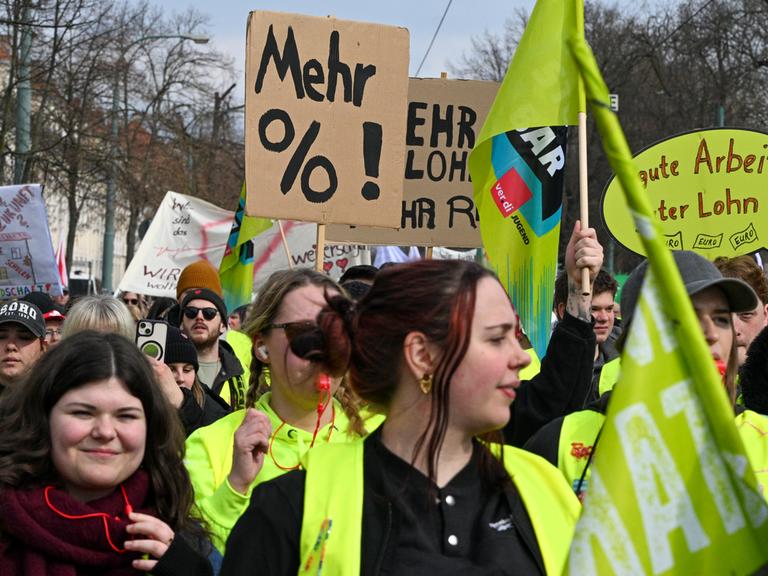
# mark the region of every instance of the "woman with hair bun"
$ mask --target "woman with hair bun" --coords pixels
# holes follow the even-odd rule
[[[503,287],[491,272],[472,262],[425,260],[380,270],[372,287],[356,306],[342,295],[331,296],[318,321],[324,336],[323,364],[330,374],[347,374],[352,388],[369,406],[387,413],[383,425],[364,440],[318,447],[307,455],[306,470],[292,472],[256,488],[248,509],[231,532],[221,576],[244,574],[258,566],[259,574],[274,575],[329,573],[338,574],[556,574],[562,572],[579,508],[578,503],[557,469],[538,457],[513,447],[502,447],[500,429],[507,423],[515,397],[521,393],[519,373],[531,360],[518,342],[519,321]]]

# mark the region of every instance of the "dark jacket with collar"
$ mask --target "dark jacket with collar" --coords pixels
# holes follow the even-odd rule
[[[210,388],[216,394],[220,396],[225,383],[229,388],[230,401],[230,405],[234,411],[245,407],[245,397],[249,383],[244,380],[244,370],[233,349],[225,340],[219,339],[218,343],[219,359],[221,366],[220,370]]]
[[[503,430],[505,443],[516,446],[521,446],[543,426],[556,418],[584,408],[588,404],[591,387],[596,340],[592,324],[572,316],[566,312],[563,320],[558,323],[553,332],[545,356],[542,360],[540,372],[530,380],[523,381],[511,406],[511,418]]]
[[[184,428],[187,437],[199,428],[211,424],[220,418],[232,412],[232,408],[217,394],[204,385],[202,385],[203,393],[203,404],[201,407],[196,400],[191,390],[182,387],[183,398],[182,403],[178,410],[179,416]]]

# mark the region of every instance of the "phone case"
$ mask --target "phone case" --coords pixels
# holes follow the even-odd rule
[[[157,360],[163,361],[165,355],[168,327],[168,323],[160,320],[141,319],[137,324],[137,330],[136,343],[140,351]]]

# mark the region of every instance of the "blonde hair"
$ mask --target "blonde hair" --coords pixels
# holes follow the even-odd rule
[[[76,333],[88,330],[93,330],[104,333],[115,333],[133,341],[135,337],[135,322],[133,316],[124,303],[113,297],[106,295],[95,295],[80,297],[72,306],[68,312],[62,328],[62,338],[66,338]]]

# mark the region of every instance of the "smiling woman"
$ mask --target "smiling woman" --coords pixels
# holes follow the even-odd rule
[[[211,574],[203,530],[188,518],[193,494],[183,463],[183,437],[178,420],[155,381],[150,366],[133,343],[118,335],[83,331],[66,338],[37,364],[24,384],[9,391],[0,405],[0,575],[25,574],[31,565],[35,572],[52,575],[91,572],[110,574],[150,571],[157,575],[182,573],[196,575]]]

